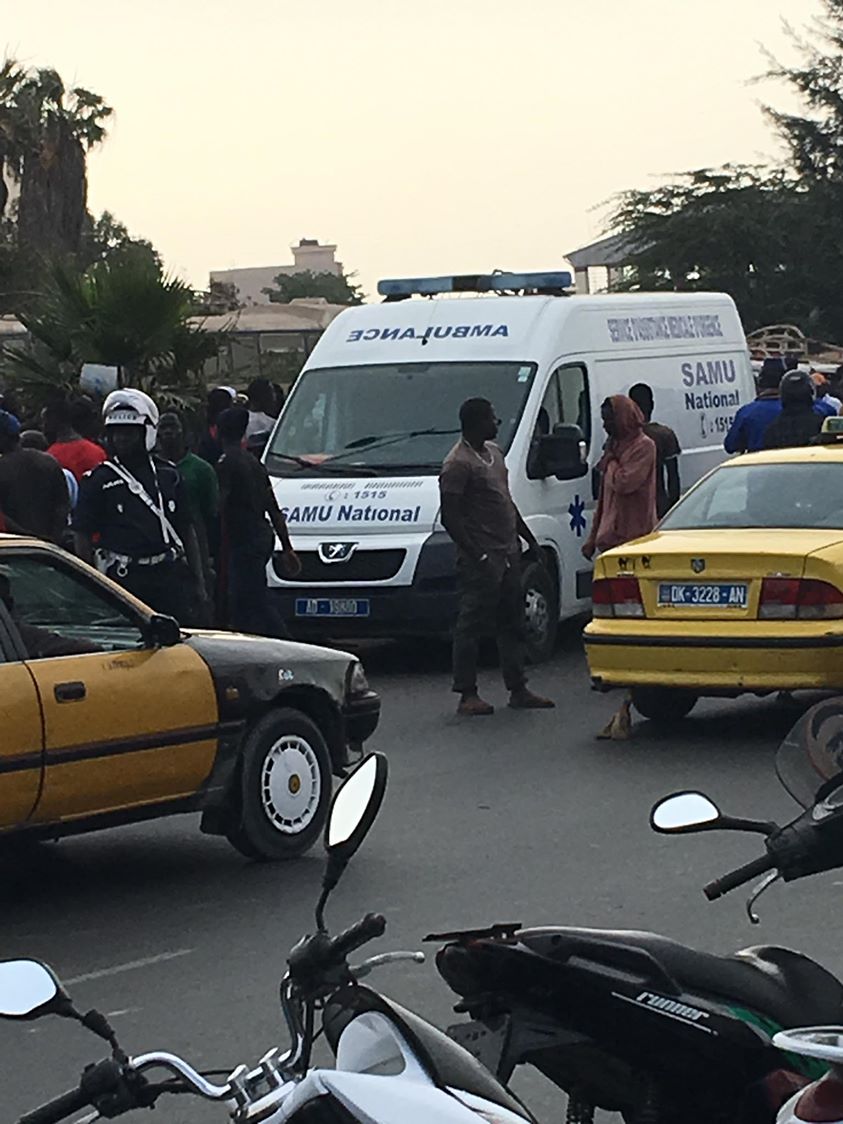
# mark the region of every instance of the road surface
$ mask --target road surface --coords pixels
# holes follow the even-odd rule
[[[843,973],[843,872],[772,890],[761,902],[762,925],[749,927],[740,894],[709,905],[700,893],[703,882],[758,855],[760,840],[745,836],[658,837],[648,830],[648,810],[656,797],[679,788],[704,788],[731,813],[787,819],[796,811],[772,772],[774,749],[798,712],[771,701],[706,702],[668,735],[642,722],[629,743],[598,742],[594,736],[618,702],[591,692],[576,631],[569,630],[554,661],[535,671],[532,686],[558,700],[556,711],[523,713],[500,708],[491,719],[457,720],[449,690],[447,658],[441,649],[379,648],[369,654],[370,677],[384,697],[383,722],[371,745],[390,755],[390,780],[382,815],[328,906],[328,922],[337,930],[372,909],[388,917],[387,937],[370,949],[417,948],[424,933],[501,921],[654,929],[709,950],[725,953],[752,943],[783,943],[810,953],[836,973]],[[41,957],[55,967],[83,1011],[96,1005],[108,1014],[130,1054],[161,1047],[184,1055],[201,1069],[254,1061],[283,1038],[276,988],[289,948],[311,925],[323,862],[320,851],[289,865],[248,864],[221,840],[200,836],[193,816],[77,838],[0,860],[2,955]],[[0,1066],[8,1121],[74,1084],[83,1065],[103,1055],[99,1042],[72,1023],[51,1019],[33,1023],[0,1023]],[[429,964],[392,966],[372,979],[386,994],[444,1026],[450,1021],[452,997]],[[564,1106],[544,1079],[526,1075],[514,1082],[543,1121],[564,1120]],[[173,1123],[226,1118],[220,1108],[181,1098],[162,1103],[158,1116]],[[484,671],[483,691],[501,705],[506,698],[495,669]]]

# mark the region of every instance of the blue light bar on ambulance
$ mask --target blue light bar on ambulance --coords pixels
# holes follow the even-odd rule
[[[486,275],[457,275],[421,278],[385,279],[378,282],[377,288],[378,294],[392,300],[404,299],[416,295],[429,296],[448,293],[484,293],[488,292],[507,293],[528,291],[555,294],[564,292],[572,287],[573,281],[571,273],[567,271],[549,271],[547,272],[521,273],[498,272]]]

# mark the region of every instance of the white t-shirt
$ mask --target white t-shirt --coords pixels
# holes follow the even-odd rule
[[[246,431],[247,438],[263,433],[268,433],[274,427],[276,419],[263,412],[249,410],[249,420]]]

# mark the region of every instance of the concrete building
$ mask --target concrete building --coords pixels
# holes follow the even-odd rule
[[[633,248],[627,239],[619,235],[612,235],[564,255],[574,268],[577,294],[586,294],[596,291],[611,291],[616,283],[621,280]]]
[[[236,287],[239,299],[245,306],[270,304],[269,300],[263,290],[272,287],[278,274],[290,275],[309,271],[315,273],[330,273],[339,277],[343,272],[343,265],[335,258],[337,246],[320,244],[318,240],[302,238],[298,244],[292,247],[293,264],[283,265],[250,267],[210,271],[210,283],[230,284]]]

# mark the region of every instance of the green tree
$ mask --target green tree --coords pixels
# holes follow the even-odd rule
[[[85,268],[98,261],[109,260],[128,255],[146,256],[159,270],[161,266],[160,256],[149,241],[132,237],[124,224],[120,222],[108,211],[104,211],[98,218],[86,214],[78,256],[79,263]]]
[[[338,275],[328,272],[315,273],[309,270],[291,274],[279,274],[275,279],[275,287],[262,290],[272,303],[289,303],[292,299],[322,297],[333,304],[357,305],[363,303],[364,295],[362,289],[353,279],[356,274]]]
[[[121,367],[123,382],[138,386],[166,401],[175,399],[190,400],[201,394],[201,375],[205,363],[217,354],[218,338],[190,322],[193,291],[181,281],[166,275],[146,254],[127,254],[99,261],[84,272],[64,262],[51,268],[42,296],[21,318],[31,337],[30,347],[7,346],[3,353],[12,378],[35,402],[58,392],[70,392],[76,387],[81,366],[89,362]]]

